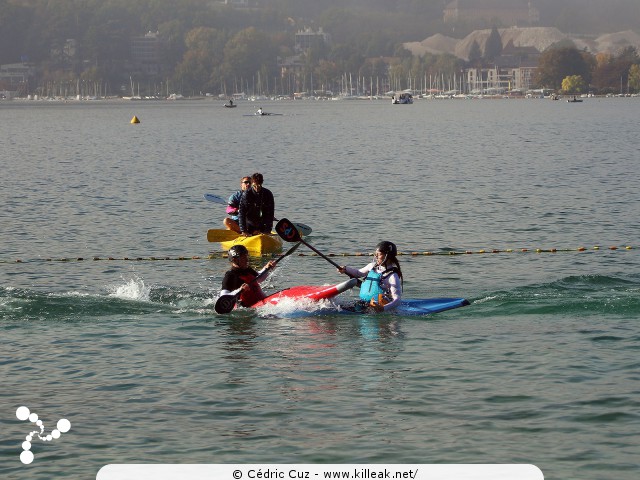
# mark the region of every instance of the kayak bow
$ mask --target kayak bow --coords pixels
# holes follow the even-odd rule
[[[315,286],[296,286],[275,293],[267,297],[261,301],[253,305],[254,308],[269,305],[276,305],[281,301],[286,299],[299,300],[307,300],[318,301],[334,297],[354,287],[357,283],[356,279],[351,279],[335,285]]]

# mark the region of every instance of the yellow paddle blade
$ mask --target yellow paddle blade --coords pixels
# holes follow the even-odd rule
[[[209,229],[207,232],[207,240],[210,242],[221,242],[232,241],[236,239],[241,235],[231,230],[221,229]]]

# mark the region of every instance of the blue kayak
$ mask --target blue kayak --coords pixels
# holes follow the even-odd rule
[[[469,301],[463,298],[429,298],[425,299],[403,299],[398,307],[387,313],[393,313],[403,315],[423,315],[436,313],[465,306],[470,305]],[[366,311],[366,306],[357,303],[354,305],[340,305],[340,311],[348,313],[362,313]]]
[[[469,305],[469,301],[463,298],[431,298],[427,299],[410,299],[402,300],[401,304],[396,308],[397,313],[408,315],[421,315],[435,313]]]

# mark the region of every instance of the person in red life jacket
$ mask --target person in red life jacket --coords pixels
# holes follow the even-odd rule
[[[360,297],[361,305],[366,305],[368,309],[378,312],[388,311],[398,306],[401,302],[403,282],[403,276],[397,256],[397,246],[390,241],[382,241],[377,245],[375,253],[375,260],[361,269],[346,266],[342,266],[337,270],[352,277],[365,277],[360,288]]]
[[[249,253],[246,247],[242,245],[233,245],[228,252],[228,257],[231,263],[231,269],[226,272],[222,282],[222,289],[219,296],[232,294],[233,291],[243,287],[237,302],[240,306],[249,307],[266,297],[259,284],[266,279],[269,273],[276,265],[275,260],[270,261],[258,272],[249,266]]]

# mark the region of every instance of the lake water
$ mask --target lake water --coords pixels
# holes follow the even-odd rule
[[[626,99],[588,99],[579,104],[541,100],[428,101],[392,106],[390,101],[266,102],[261,107],[282,116],[246,117],[261,105],[246,102],[231,110],[214,101],[140,102],[0,103],[2,181],[0,185],[0,478],[91,479],[108,463],[529,463],[537,465],[548,479],[637,479],[640,468],[640,288],[638,99]],[[322,309],[243,311],[217,316],[212,306],[228,263],[206,239],[207,228],[221,228],[225,208],[204,201],[203,192],[227,196],[238,186],[240,176],[260,171],[276,199],[276,215],[313,227],[309,242],[341,264],[363,266],[380,239],[394,240],[401,252],[406,298],[466,297],[471,306],[429,316],[344,315]],[[264,289],[274,290],[293,285],[334,283],[343,279],[329,263],[303,247],[282,262]],[[38,414],[48,433],[61,417],[71,421],[71,430],[52,442],[32,441],[33,463],[21,463],[22,441],[36,426],[15,416],[20,405]]]

